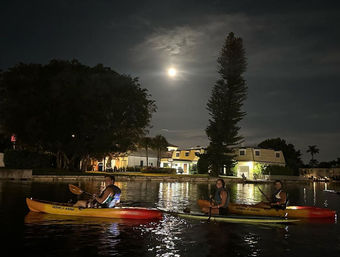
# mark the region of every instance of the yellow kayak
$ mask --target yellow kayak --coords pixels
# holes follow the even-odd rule
[[[289,206],[284,210],[280,209],[268,208],[262,208],[256,207],[252,205],[245,205],[229,203],[228,212],[234,214],[253,216],[263,216],[274,217],[297,218],[306,218],[310,219],[312,218],[335,219],[336,212],[332,210],[324,208],[319,208],[311,206]],[[210,202],[206,200],[198,200],[198,204],[201,208],[205,208],[210,206]]]
[[[26,202],[29,209],[34,212],[40,212],[52,214],[63,215],[77,216],[88,217],[93,217],[127,219],[162,219],[162,212],[156,209],[152,209],[136,207],[98,208],[82,208],[74,207],[70,204],[62,203],[57,203],[26,198]]]

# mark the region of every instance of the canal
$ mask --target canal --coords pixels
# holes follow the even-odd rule
[[[315,256],[340,256],[340,225],[336,223],[307,223],[284,226],[279,224],[274,226],[219,223],[202,221],[186,220],[166,213],[161,221],[144,222],[124,220],[114,220],[91,218],[64,217],[44,214],[30,213],[25,205],[25,197],[62,202],[75,201],[78,197],[68,192],[68,183],[20,181],[0,181],[0,200],[1,256],[12,256],[16,254],[27,256],[182,256]],[[160,207],[170,211],[180,211],[189,206],[192,211],[199,211],[196,201],[201,198],[206,198],[214,185],[199,183],[174,183],[145,181],[131,182],[119,182],[115,183],[122,189],[122,202],[129,206]],[[304,184],[291,183],[286,185],[290,200],[290,204],[307,205],[330,208],[340,212],[340,195],[324,192],[323,189],[334,189],[340,191],[340,185],[320,183]],[[229,184],[232,202],[251,204],[263,200],[258,186],[265,192],[269,194],[271,190],[271,185],[237,184]],[[90,192],[98,192],[103,185],[97,181],[80,182],[76,185]]]

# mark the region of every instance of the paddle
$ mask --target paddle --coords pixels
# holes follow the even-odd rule
[[[72,184],[68,184],[69,189],[72,193],[76,195],[80,195],[84,193],[90,196],[93,196],[93,194],[89,193],[85,191],[84,191],[78,187]]]
[[[267,200],[269,203],[271,201],[267,195],[258,187],[257,187],[262,194]]]
[[[212,199],[210,196],[210,203],[209,212],[209,216],[207,220],[209,222],[210,222],[212,209],[211,204],[212,206]]]

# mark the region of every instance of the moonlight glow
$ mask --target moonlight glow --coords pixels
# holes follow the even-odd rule
[[[172,68],[169,68],[168,71],[168,76],[171,77],[175,77],[177,72],[176,69]]]

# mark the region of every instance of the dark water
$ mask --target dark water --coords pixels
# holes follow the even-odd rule
[[[340,256],[340,224],[307,223],[286,226],[278,225],[273,226],[218,223],[186,220],[166,214],[163,220],[156,222],[147,222],[90,218],[63,217],[52,215],[29,213],[25,203],[25,196],[41,199],[64,202],[77,198],[68,191],[67,183],[46,183],[23,181],[18,182],[10,181],[0,181],[0,225],[1,231],[0,256],[12,256],[18,253],[27,256],[211,256]],[[127,182],[116,183],[122,188],[122,200],[131,205],[151,207],[163,207],[170,211],[179,211],[188,206],[193,210],[199,211],[195,200],[206,196],[213,185],[189,183]],[[340,212],[340,195],[323,192],[324,188],[340,190],[340,185],[320,183],[316,183],[309,185],[287,184],[292,204],[309,205],[334,209]],[[254,203],[263,199],[261,194],[253,184],[231,184],[230,188],[232,201],[242,203]],[[97,192],[102,185],[97,182],[83,182],[78,185],[91,192]],[[269,193],[272,185],[260,185],[262,190]]]

